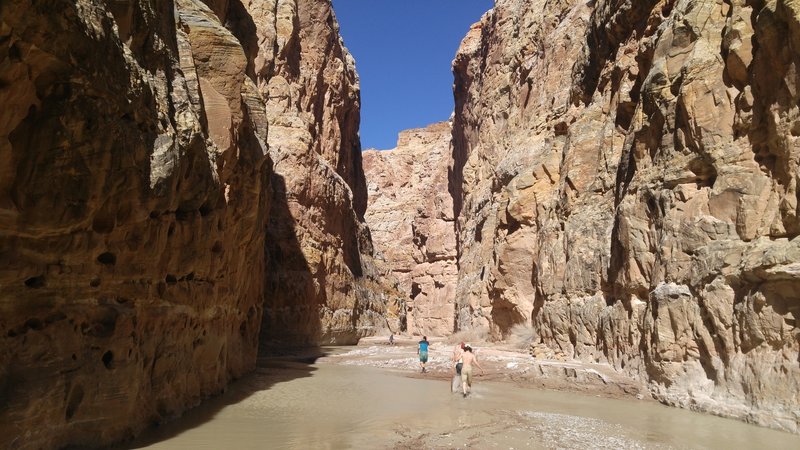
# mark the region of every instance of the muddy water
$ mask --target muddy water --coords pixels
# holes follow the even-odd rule
[[[457,448],[500,449],[541,448],[695,448],[734,449],[743,448],[798,449],[800,444],[799,436],[760,428],[735,421],[678,410],[650,402],[604,399],[559,392],[550,392],[519,388],[510,384],[484,382],[478,378],[472,395],[466,399],[450,393],[447,381],[412,378],[374,368],[336,365],[327,363],[311,364],[272,362],[249,377],[234,384],[225,394],[206,403],[180,419],[148,433],[127,448],[178,449],[222,449]]]

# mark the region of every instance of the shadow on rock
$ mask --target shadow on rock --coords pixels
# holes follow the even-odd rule
[[[201,427],[210,421],[225,408],[242,402],[259,392],[268,390],[281,383],[310,376],[316,369],[313,365],[318,359],[328,355],[325,351],[317,347],[312,348],[296,349],[279,356],[262,357],[258,359],[257,366],[254,372],[230,384],[228,388],[223,394],[204,401],[198,406],[172,421],[161,424],[157,424],[147,429],[137,439],[110,448],[118,450],[125,450],[145,448],[170,439],[190,430]]]

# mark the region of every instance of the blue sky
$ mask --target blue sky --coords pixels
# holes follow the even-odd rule
[[[361,112],[361,134],[362,148],[388,149],[395,147],[398,131],[419,127],[448,119],[453,109],[451,62],[460,43],[472,23],[477,22],[483,14],[493,6],[494,0],[332,0],[345,44],[355,58],[361,82],[362,107]]]

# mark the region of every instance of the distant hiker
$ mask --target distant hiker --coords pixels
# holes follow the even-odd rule
[[[390,333],[389,341],[389,345],[394,345],[394,337],[393,332],[391,335]]]
[[[466,398],[471,391],[472,379],[472,368],[473,362],[481,371],[482,375],[484,371],[477,359],[470,344],[465,344],[464,348],[464,352],[462,356],[463,365],[461,371],[463,396]]]
[[[421,370],[421,373],[425,373],[426,369],[425,365],[428,360],[428,353],[429,343],[426,336],[423,336],[423,338],[418,344],[418,352]]]
[[[464,351],[465,342],[461,342],[455,346],[453,352],[452,361],[454,364],[454,372],[452,381],[450,385],[451,389],[451,393],[455,390],[457,386],[461,384],[459,378],[461,377],[463,362],[462,358]]]

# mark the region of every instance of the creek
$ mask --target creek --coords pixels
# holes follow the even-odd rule
[[[625,449],[646,448],[736,449],[741,448],[800,449],[800,437],[731,420],[668,407],[648,401],[609,399],[563,392],[528,389],[509,383],[483,381],[477,376],[473,392],[468,398],[451,393],[447,381],[408,377],[402,373],[369,367],[332,364],[324,361],[305,363],[287,360],[272,359],[261,363],[254,373],[232,384],[225,393],[204,403],[177,420],[153,429],[125,447],[131,449],[298,449],[397,448],[401,449],[454,448],[500,449],[579,448]]]

